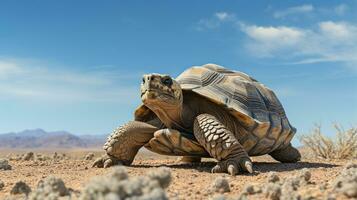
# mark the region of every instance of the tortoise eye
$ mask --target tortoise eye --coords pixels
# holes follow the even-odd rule
[[[163,84],[170,87],[173,83],[172,79],[169,77],[165,77],[167,78],[163,78],[162,81]]]

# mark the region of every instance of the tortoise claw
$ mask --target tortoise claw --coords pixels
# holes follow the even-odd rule
[[[252,165],[253,166],[251,161],[249,160],[251,159],[246,158],[244,159],[240,162],[240,164],[241,168],[246,171],[250,173],[253,173],[253,169]]]
[[[219,173],[226,172],[231,175],[234,176],[238,174],[238,173],[242,171],[246,171],[250,173],[253,173],[253,170],[252,163],[249,158],[243,157],[244,158],[240,157],[241,158],[232,158],[225,160],[219,161],[216,166],[212,168],[211,172],[214,173]]]
[[[221,173],[222,171],[221,167],[217,164],[218,165],[214,166],[211,170],[211,173]]]
[[[245,164],[245,168],[249,173],[253,173],[252,163],[250,161],[246,161]]]
[[[118,160],[115,158],[106,154],[101,157],[95,160],[92,166],[92,167],[105,168],[112,167],[110,166],[117,165],[123,165],[123,161]]]
[[[103,168],[104,164],[103,166],[103,158],[100,158],[96,159],[92,165],[92,168],[96,167],[101,168]]]
[[[110,159],[106,159],[108,160],[105,160],[104,164],[104,168],[107,168],[113,165],[113,161]]]
[[[238,172],[238,170],[236,166],[232,164],[229,164],[229,165],[227,169],[228,173],[233,176],[235,176]]]

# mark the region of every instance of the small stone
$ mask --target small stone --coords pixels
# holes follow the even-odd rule
[[[341,193],[350,198],[357,198],[357,168],[354,167],[350,165],[350,167],[346,167],[336,179],[334,182],[334,186],[333,187],[334,191]]]
[[[160,167],[155,170],[153,170],[148,173],[148,177],[149,177],[158,181],[160,184],[162,188],[167,188],[169,185],[171,181],[171,172],[169,168],[165,167]]]
[[[226,197],[222,194],[217,195],[213,196],[214,197],[210,200],[226,200]]]
[[[248,198],[247,194],[245,194],[241,193],[238,197],[237,200],[248,200]]]
[[[0,180],[0,192],[4,187],[5,185],[3,181]]]
[[[94,199],[111,199],[115,200],[120,199],[149,199],[166,200],[168,199],[164,190],[163,187],[167,187],[169,183],[168,179],[172,180],[171,179],[171,174],[169,169],[164,169],[160,168],[155,171],[149,172],[147,176],[129,177],[127,175],[126,168],[121,166],[116,168],[112,172],[105,176],[93,178],[84,188],[79,198],[79,199],[83,200]]]
[[[265,197],[272,200],[280,200],[281,193],[281,189],[280,185],[273,183],[269,183],[265,186],[264,191]]]
[[[328,197],[327,195],[326,200],[336,200],[336,198],[335,194],[328,194]]]
[[[212,186],[215,192],[225,193],[226,192],[230,192],[230,188],[229,183],[227,179],[223,177],[219,177],[215,179]]]
[[[28,152],[24,154],[22,158],[22,160],[26,161],[33,160],[34,160],[34,153],[32,152]]]
[[[353,183],[347,183],[341,188],[341,192],[346,196],[350,198],[357,198],[357,183],[355,182]]]
[[[94,156],[95,156],[94,153],[88,153],[85,157],[84,159],[87,160],[93,160]]]
[[[280,181],[280,179],[278,175],[276,175],[278,174],[274,172],[270,172],[268,175],[267,180],[268,182],[275,183]]]
[[[31,191],[31,189],[27,184],[22,181],[20,181],[16,183],[15,184],[10,193],[13,194],[24,194],[28,195]]]
[[[255,185],[246,185],[243,190],[243,193],[246,194],[252,195],[255,194],[260,193],[262,192],[261,188]]]
[[[305,169],[302,169],[299,176],[301,177],[299,178],[301,178],[307,182],[309,182],[311,178],[311,173],[308,169],[304,168]]]
[[[42,187],[45,192],[48,193],[56,193],[60,196],[65,196],[69,194],[68,190],[65,185],[62,179],[56,177],[51,175],[44,179],[42,183],[40,182],[38,185],[40,189]]]
[[[346,169],[357,168],[357,163],[350,162],[346,164],[344,168],[344,169],[348,170]]]
[[[9,163],[7,159],[0,159],[0,170],[11,170],[12,168],[12,167]]]
[[[110,177],[117,179],[118,181],[125,180],[128,178],[128,174],[126,168],[123,166],[117,166],[113,167],[111,172],[107,175]]]

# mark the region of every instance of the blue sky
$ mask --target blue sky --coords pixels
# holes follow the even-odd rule
[[[0,133],[33,128],[43,128],[47,130],[66,130],[78,134],[97,134],[110,133],[112,129],[131,119],[134,108],[140,103],[139,88],[142,74],[153,72],[170,74],[176,76],[187,67],[209,63],[214,63],[247,73],[274,90],[284,106],[291,123],[297,128],[299,134],[308,132],[315,123],[320,123],[327,132],[331,131],[331,123],[338,122],[347,128],[357,124],[357,1],[278,1],[274,3],[267,1],[201,1],[117,1],[0,1]]]

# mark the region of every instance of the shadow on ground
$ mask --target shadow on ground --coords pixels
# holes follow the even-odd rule
[[[287,163],[265,162],[254,162],[253,164],[255,173],[251,174],[253,175],[258,173],[277,172],[281,172],[297,170],[305,168],[332,168],[337,167],[340,165],[333,164],[313,162],[309,162]],[[138,168],[147,168],[165,166],[170,168],[181,169],[195,169],[200,172],[210,172],[212,167],[216,166],[216,162],[200,162],[202,163],[186,164],[187,163],[179,164],[169,164],[147,165],[132,165],[129,167]]]

